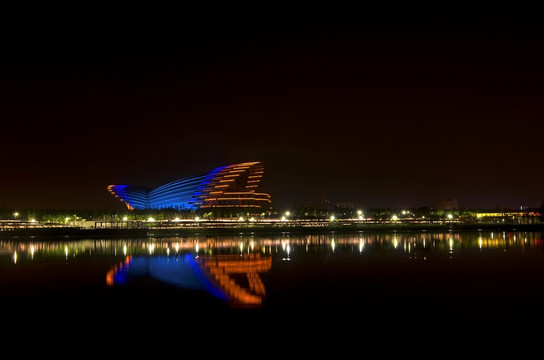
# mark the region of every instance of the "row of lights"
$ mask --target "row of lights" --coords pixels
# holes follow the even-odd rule
[[[290,212],[286,211],[284,215],[282,216],[281,221],[288,221],[288,217],[290,216]],[[357,212],[359,221],[360,220],[364,220],[364,216],[362,211],[358,210]],[[394,214],[391,218],[392,221],[397,221],[399,216],[395,215]],[[453,215],[451,213],[447,215],[447,219],[452,220],[453,219]],[[336,217],[332,214],[329,219],[331,220],[329,221],[335,221]],[[150,222],[154,222],[155,218],[149,217],[147,221]],[[239,217],[238,221],[245,221],[244,217]],[[256,220],[254,217],[247,219],[252,222]],[[194,218],[195,222],[200,220],[199,216]],[[179,221],[181,220],[177,217],[172,221]],[[127,217],[123,217],[123,221],[127,221]],[[408,212],[404,211],[402,212],[404,215]],[[424,220],[424,215],[423,218]]]
[[[282,217],[280,221],[288,221],[289,216],[291,215],[290,211],[286,211]],[[364,216],[362,210],[357,211],[359,221],[360,220],[364,220]],[[392,221],[397,221],[399,216],[393,215],[391,218]],[[155,220],[152,216],[147,219],[148,222],[155,222]],[[453,215],[451,213],[446,216],[449,220],[453,219]],[[330,215],[330,221],[336,220],[335,215]],[[14,212],[13,214],[16,219],[19,216],[19,212]],[[125,216],[121,219],[124,221],[127,221],[129,217]],[[181,220],[177,216],[173,221],[177,222]],[[242,221],[246,220],[242,217],[239,217],[238,221]],[[248,221],[255,221],[255,217],[251,217]],[[200,219],[198,216],[193,219],[198,222]],[[405,215],[410,212],[402,211],[402,214]],[[66,216],[65,221],[69,221],[70,218]],[[36,219],[31,219],[30,222],[36,222]]]

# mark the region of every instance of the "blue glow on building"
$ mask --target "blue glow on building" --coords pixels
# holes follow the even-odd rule
[[[262,163],[258,162],[249,162],[218,167],[207,173],[173,181],[155,188],[150,188],[127,185],[109,185],[108,189],[110,193],[121,200],[130,210],[159,209],[196,210],[202,208],[243,208],[265,210],[272,206],[269,194],[255,192],[264,170]]]

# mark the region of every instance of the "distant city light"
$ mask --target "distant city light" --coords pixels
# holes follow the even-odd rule
[[[156,220],[152,217],[150,217],[146,220],[149,222],[153,222]]]
[[[397,221],[398,219],[397,215],[393,215],[391,218],[392,221]]]
[[[335,216],[333,215],[330,216],[330,221],[334,221],[335,220]]]

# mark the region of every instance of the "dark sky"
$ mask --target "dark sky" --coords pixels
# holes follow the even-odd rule
[[[326,194],[332,201],[352,201],[364,207],[436,207],[440,199],[455,198],[461,207],[502,207],[539,206],[544,198],[543,168],[544,90],[543,13],[531,8],[489,9],[383,8],[315,12],[251,9],[209,13],[191,10],[137,17],[63,16],[23,18],[3,25],[0,71],[2,175],[0,179],[0,206],[12,208],[123,208],[106,190],[108,184],[158,185],[235,162],[263,161],[266,169],[260,190],[270,193],[277,208],[291,207]]]

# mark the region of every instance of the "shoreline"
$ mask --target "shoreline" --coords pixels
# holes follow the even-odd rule
[[[244,226],[213,228],[184,228],[180,227],[174,228],[142,228],[126,229],[111,228],[89,229],[69,227],[61,228],[56,227],[46,228],[25,228],[5,230],[0,230],[0,239],[21,240],[47,237],[80,238],[126,237],[158,237],[181,236],[212,235],[250,234],[273,235],[288,233],[300,234],[339,233],[417,231],[448,232],[475,231],[544,231],[544,223],[536,224],[523,224],[458,223],[454,224],[371,224],[346,226],[334,225],[315,227],[291,226]]]

